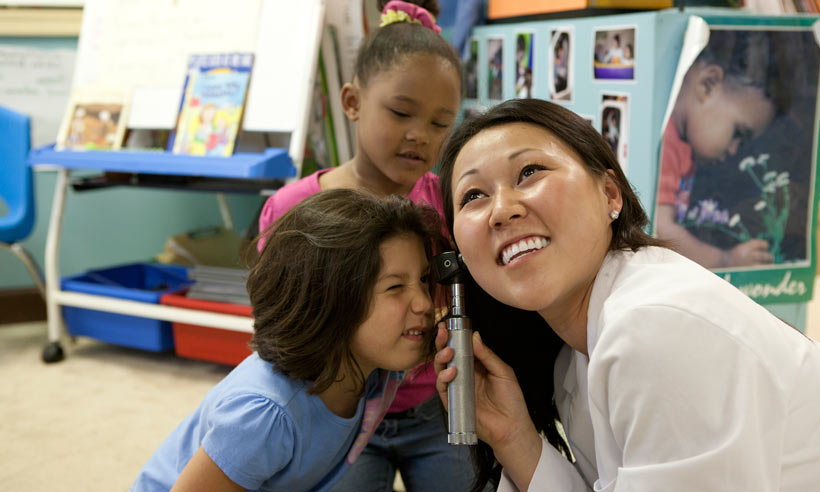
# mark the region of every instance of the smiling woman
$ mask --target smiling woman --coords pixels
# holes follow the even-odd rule
[[[476,285],[505,306],[498,309],[506,318],[512,308],[539,313],[541,321],[530,319],[511,337],[509,320],[498,316],[474,317],[476,329],[490,341],[500,329],[518,350],[509,350],[510,342],[498,346],[507,364],[475,335],[477,415],[478,436],[493,451],[477,461],[485,480],[494,458],[504,469],[498,490],[645,491],[737,490],[798,491],[811,489],[820,479],[820,387],[798,388],[802,381],[820,379],[820,347],[706,269],[677,254],[643,231],[648,219],[605,140],[579,116],[553,103],[531,99],[506,101],[456,128],[441,163],[441,182],[448,225]],[[446,385],[455,375],[455,368],[444,368],[454,354],[446,345],[447,332],[440,329],[437,339],[438,391],[446,399]],[[549,328],[564,342],[560,351],[538,346],[533,332]],[[548,431],[557,416],[564,426],[567,442]],[[554,404],[532,411],[531,402],[554,399]],[[531,374],[521,379],[522,360],[547,361],[527,364]],[[564,458],[568,443],[575,463]]]

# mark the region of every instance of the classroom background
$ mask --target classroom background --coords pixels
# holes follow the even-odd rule
[[[0,247],[0,366],[5,376],[0,384],[0,428],[8,443],[0,453],[0,480],[11,490],[124,490],[162,439],[244,355],[247,331],[218,328],[218,315],[198,323],[151,323],[134,330],[155,330],[156,340],[146,339],[143,331],[110,334],[111,317],[98,320],[92,306],[65,316],[74,334],[58,333],[64,360],[43,363],[50,341],[46,304],[24,264],[9,251]],[[536,1],[440,0],[442,33],[458,49],[465,66],[464,115],[506,99],[527,96],[553,100],[581,114],[608,136],[618,130],[611,144],[648,211],[652,210],[661,130],[691,16],[699,16],[717,23],[797,29],[818,33],[813,21],[820,19],[817,3],[756,0],[717,2],[586,0]],[[299,100],[313,102],[294,108],[300,122],[286,131],[248,131],[240,150],[260,154],[268,147],[279,147],[294,160],[291,171],[274,176],[238,175],[203,183],[170,179],[155,168],[138,176],[125,170],[72,167],[62,207],[60,244],[56,252],[59,282],[94,283],[95,272],[108,272],[123,265],[200,263],[199,274],[207,276],[209,267],[241,270],[240,253],[256,233],[256,215],[264,199],[284,182],[317,166],[336,165],[350,152],[355,132],[337,112],[333,120],[332,85],[345,82],[346,38],[375,24],[375,1],[340,1],[356,29],[334,31],[337,57],[331,57],[327,22],[321,18],[313,39],[299,37],[326,54],[313,68],[277,75],[305,88]],[[31,117],[31,150],[54,143],[77,81],[74,71],[86,51],[78,38],[85,27],[83,0],[21,1],[0,4],[0,105]],[[47,242],[62,163],[33,163],[34,228],[20,242],[41,270],[46,264]],[[766,299],[764,306],[813,338],[820,339],[820,303],[816,294],[786,302]],[[808,291],[817,290],[816,197],[810,203],[807,263],[793,275],[810,270]],[[622,57],[616,64],[596,58],[596,46],[611,43],[617,33]],[[249,311],[201,302],[192,308],[246,319]],[[151,0],[143,8],[162,8],[169,0]],[[116,270],[117,280],[127,284],[131,274]],[[264,0],[269,9],[286,8],[282,2]],[[103,324],[84,332],[76,323]],[[0,199],[0,218],[8,213],[8,206]],[[816,157],[817,130],[815,113],[813,133]],[[324,107],[315,106],[325,90]],[[175,347],[175,335],[185,342]]]

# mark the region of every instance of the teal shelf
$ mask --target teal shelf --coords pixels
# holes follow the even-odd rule
[[[229,157],[194,156],[174,154],[160,151],[56,151],[53,144],[30,151],[28,160],[30,165],[50,164],[69,169],[101,170],[106,171],[172,175],[230,178],[288,178],[296,176],[296,170],[285,148],[268,148],[262,153],[237,153]]]

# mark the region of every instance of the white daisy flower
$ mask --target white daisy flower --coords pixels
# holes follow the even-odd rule
[[[753,157],[749,156],[745,158],[739,163],[739,169],[740,171],[744,171],[748,168],[749,168],[753,167],[756,163],[756,161]]]

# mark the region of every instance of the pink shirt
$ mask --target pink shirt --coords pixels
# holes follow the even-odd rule
[[[278,190],[265,203],[259,219],[259,230],[261,235],[278,218],[304,199],[321,191],[319,184],[319,176],[331,169],[322,169],[293,183],[284,186]],[[426,400],[435,393],[435,382],[436,376],[431,362],[420,366],[409,372],[407,377],[399,388],[388,412],[400,412],[414,407]],[[437,175],[428,172],[419,179],[406,197],[417,203],[426,203],[438,211],[439,215],[443,218],[443,202],[439,188],[439,179]],[[260,251],[264,245],[263,237],[258,244]]]

